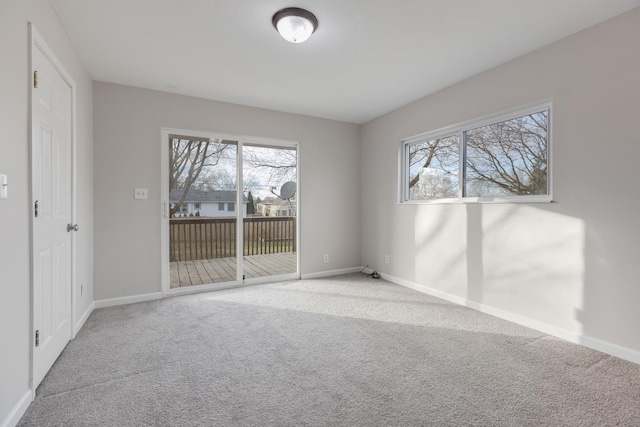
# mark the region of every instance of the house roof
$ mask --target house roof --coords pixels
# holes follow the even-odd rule
[[[212,203],[225,202],[236,202],[236,191],[232,190],[200,190],[192,189],[189,190],[185,199],[185,202],[208,202]],[[183,194],[184,189],[170,189],[169,202],[178,202]],[[248,204],[248,199],[243,193],[243,202]]]

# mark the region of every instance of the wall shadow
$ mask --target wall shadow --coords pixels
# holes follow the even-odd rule
[[[514,319],[530,320],[529,324],[548,325],[547,330],[555,329],[579,335],[582,331],[581,319],[576,318],[576,310],[582,310],[585,272],[585,225],[582,219],[555,212],[549,205],[499,204],[467,204],[442,207],[425,206],[421,215],[416,215],[416,266],[415,275],[417,284],[512,315]]]
[[[467,272],[467,299],[471,300],[475,302],[482,303],[483,295],[484,273],[483,230],[482,205],[472,204],[466,204],[466,224],[467,246],[466,254]]]

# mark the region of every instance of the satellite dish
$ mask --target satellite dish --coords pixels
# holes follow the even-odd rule
[[[296,188],[297,186],[295,182],[291,181],[290,181],[283,184],[280,190],[280,195],[279,197],[284,200],[288,200],[291,199],[296,192]]]
[[[291,209],[292,214],[294,216],[296,215],[294,207],[290,199],[295,195],[297,186],[295,182],[290,181],[283,184],[280,190],[280,194],[279,195],[275,193],[275,187],[271,187],[271,192],[279,198],[283,200],[287,200]]]

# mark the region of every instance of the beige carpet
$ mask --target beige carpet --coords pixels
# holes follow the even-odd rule
[[[37,397],[21,421],[22,426],[640,426],[640,366],[389,283],[356,274],[321,280],[305,280],[170,298],[157,301],[96,310],[74,341],[70,343],[39,387]]]

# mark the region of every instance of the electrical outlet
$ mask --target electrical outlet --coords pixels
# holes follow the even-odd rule
[[[389,256],[390,255],[385,255],[384,260],[385,264],[389,264],[390,261]]]
[[[329,261],[329,256],[330,255],[326,254],[324,256],[324,263],[328,263]]]
[[[134,191],[134,199],[147,199],[148,197],[148,189],[146,188],[135,188]]]

